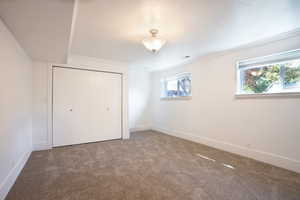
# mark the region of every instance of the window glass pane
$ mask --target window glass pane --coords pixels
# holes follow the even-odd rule
[[[290,91],[298,90],[299,92],[300,84],[300,60],[293,60],[295,61],[291,61],[285,64],[284,75],[284,89],[287,90],[292,90]]]
[[[167,81],[167,96],[170,97],[177,96],[177,80],[169,80],[171,81]]]
[[[179,96],[190,96],[191,94],[191,81],[190,77],[186,76],[188,77],[185,77],[181,79],[178,81],[179,87]]]
[[[162,80],[162,88],[161,97],[180,97],[191,96],[191,74],[181,74],[181,75]]]
[[[177,90],[177,80],[173,80],[171,81],[167,81],[167,90]]]
[[[238,63],[238,94],[254,94],[289,93],[300,93],[300,49],[290,51],[262,57],[244,60]]]
[[[280,65],[278,64],[274,64],[276,65],[271,65],[254,68],[247,69],[242,71],[243,83],[243,87],[242,88],[245,93],[264,93],[272,91],[273,92],[281,89],[280,78]]]

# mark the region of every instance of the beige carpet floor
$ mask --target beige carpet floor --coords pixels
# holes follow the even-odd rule
[[[32,153],[30,158],[5,200],[129,200],[259,200],[300,200],[300,175],[292,172],[236,155],[174,137],[151,131],[133,133],[130,140],[118,140],[70,146]]]

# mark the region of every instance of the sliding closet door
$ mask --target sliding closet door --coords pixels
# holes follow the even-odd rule
[[[84,143],[108,140],[121,138],[121,105],[122,93],[121,76],[120,74],[108,73],[76,69],[53,67],[53,146],[59,146]]]

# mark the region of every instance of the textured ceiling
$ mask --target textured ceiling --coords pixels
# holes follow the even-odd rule
[[[236,47],[293,30],[300,27],[300,0],[182,0],[77,0],[73,21],[72,34],[71,29],[74,2],[70,0],[28,0],[24,1],[20,0],[0,0],[0,15],[4,20],[20,42],[33,58],[41,60],[64,57],[70,45],[69,53],[75,55],[89,56],[109,60],[127,62],[134,66],[160,69],[176,65],[185,62],[184,57],[188,54],[192,59],[199,56]],[[162,37],[166,38],[168,42],[158,54],[153,54],[145,49],[140,42],[143,38],[149,36],[148,30],[152,28],[158,28]],[[35,5],[27,2],[42,2]],[[34,31],[28,29],[27,25],[31,27]],[[17,19],[22,19],[19,23]],[[49,49],[53,49],[52,53]]]

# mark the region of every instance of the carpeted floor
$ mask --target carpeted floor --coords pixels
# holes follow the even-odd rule
[[[300,175],[295,173],[249,159],[185,140],[151,131],[133,133],[130,140],[119,140],[63,147],[46,151],[34,152],[5,200],[111,200],[117,200],[121,199],[128,200],[219,200],[270,200],[300,200]]]

